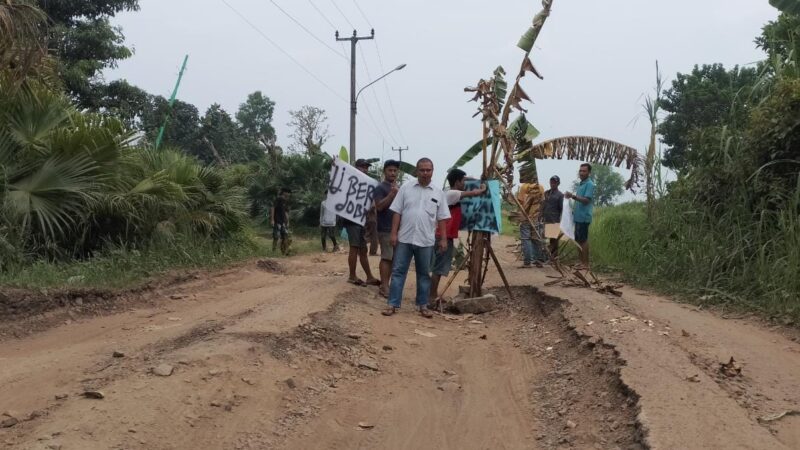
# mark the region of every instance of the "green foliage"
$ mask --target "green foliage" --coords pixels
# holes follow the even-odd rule
[[[658,128],[663,142],[667,147],[664,157],[664,165],[675,170],[682,171],[693,168],[691,160],[695,149],[701,145],[697,141],[700,130],[709,127],[719,127],[725,124],[741,124],[745,122],[751,105],[749,100],[750,91],[755,84],[758,76],[757,69],[735,67],[728,71],[720,64],[694,66],[690,74],[678,74],[672,84],[671,88],[665,91],[660,101],[660,107],[668,114]]]
[[[596,206],[608,206],[614,203],[614,200],[624,192],[624,178],[610,167],[601,165],[592,165],[591,179],[595,182],[595,187],[593,203]],[[579,180],[575,180],[572,185],[572,193],[576,192],[580,183]]]
[[[260,90],[248,95],[246,102],[240,105],[239,110],[236,114],[236,118],[246,136],[255,141],[261,142],[266,146],[275,141],[275,131],[272,124],[275,103],[267,97],[263,95]]]
[[[251,172],[248,190],[248,196],[251,202],[251,216],[262,216],[267,211],[274,201],[282,188],[289,188],[292,192],[289,203],[291,218],[291,222],[314,227],[318,226],[320,204],[324,197],[327,187],[331,163],[331,157],[324,154],[291,154],[277,157],[274,161],[263,160],[248,167]]]
[[[245,200],[243,190],[225,185],[222,175],[217,169],[201,166],[195,159],[173,150],[156,151],[130,146],[129,136],[120,121],[96,114],[77,112],[65,97],[35,82],[28,82],[19,90],[0,88],[0,180],[0,259],[19,261],[40,256],[55,258],[90,255],[108,242],[118,242],[130,247],[157,238],[170,239],[181,232],[220,237],[240,231],[244,224]]]
[[[716,212],[692,209],[681,200],[668,198],[657,200],[656,214],[652,222],[648,222],[644,203],[626,204],[598,210],[590,230],[593,263],[595,267],[622,273],[628,278],[700,304],[718,304],[737,309],[755,310],[769,316],[800,318],[800,306],[798,302],[800,263],[800,213],[796,207],[769,214],[754,222],[751,217],[734,210]],[[800,200],[800,188],[796,200]]]
[[[671,164],[681,169],[678,178],[655,203],[649,219],[639,203],[598,210],[590,231],[595,265],[622,271],[631,278],[687,297],[702,304],[710,303],[757,311],[770,316],[800,318],[800,196],[800,73],[797,69],[798,18],[785,15],[766,26],[757,44],[767,52],[769,58],[757,74],[740,70],[724,71],[721,66],[704,66],[688,76],[680,76],[666,96],[665,110],[670,113],[661,128],[672,155]]]
[[[57,1],[39,0],[39,7],[49,16],[50,26],[48,30],[50,45],[59,59],[61,67],[59,71],[68,93],[74,98],[82,108],[98,108],[101,103],[104,83],[100,79],[102,70],[115,67],[118,61],[131,57],[132,51],[124,45],[124,37],[120,28],[111,25],[110,19],[120,12],[138,10],[138,0],[61,0]]]

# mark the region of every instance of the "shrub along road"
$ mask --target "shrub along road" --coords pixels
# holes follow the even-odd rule
[[[71,307],[0,326],[0,447],[34,449],[179,448],[510,448],[800,448],[800,416],[783,412],[800,410],[800,345],[792,329],[772,328],[747,320],[733,320],[626,287],[620,299],[586,289],[555,287],[533,289],[551,280],[549,269],[513,269],[517,264],[501,238],[495,245],[515,290],[514,302],[496,290],[503,301],[499,310],[480,316],[438,315],[431,321],[412,314],[408,298],[401,315],[386,319],[379,314],[383,303],[372,288],[353,288],[344,279],[345,255],[310,254],[281,261],[255,263],[156,290],[135,301],[128,299],[123,312],[82,313]],[[742,373],[722,374],[719,364],[733,357]],[[52,324],[57,325],[25,336],[19,328]],[[100,392],[102,399],[84,397],[85,392]],[[497,274],[490,274],[489,285],[498,286]]]

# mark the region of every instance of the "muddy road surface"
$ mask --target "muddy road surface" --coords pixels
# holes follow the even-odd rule
[[[620,298],[581,288],[545,287],[551,269],[520,269],[505,239],[494,244],[513,287],[513,299],[501,288],[499,277],[490,270],[489,286],[502,302],[497,310],[481,315],[438,314],[430,320],[413,313],[413,275],[409,279],[402,311],[389,319],[379,314],[384,302],[375,289],[345,283],[345,255],[307,255],[279,261],[255,262],[215,274],[205,274],[118,301],[97,296],[63,298],[62,306],[25,317],[16,306],[14,319],[0,322],[0,448],[27,449],[578,449],[800,449],[800,345],[793,330],[760,324],[750,319],[728,318],[627,287]],[[734,357],[735,364],[726,371],[720,365]]]

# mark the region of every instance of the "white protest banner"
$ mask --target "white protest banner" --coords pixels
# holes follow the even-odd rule
[[[572,210],[569,200],[565,198],[564,200],[560,227],[563,234],[572,240],[575,240],[575,230],[573,217]]]
[[[331,169],[327,195],[325,202],[325,208],[343,218],[359,224],[364,225],[368,213],[373,203],[373,193],[379,182],[350,165],[336,158]]]

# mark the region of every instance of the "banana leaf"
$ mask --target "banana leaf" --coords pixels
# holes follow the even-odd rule
[[[769,0],[769,3],[774,7],[783,12],[796,15],[800,14],[800,0]]]
[[[473,159],[482,152],[482,140],[480,140],[471,147],[454,163],[450,169],[459,168],[470,162]],[[490,136],[487,140],[487,147],[492,144],[492,139]]]
[[[416,175],[416,167],[413,165],[409,163],[404,161],[399,161],[400,167],[400,171],[404,173],[415,177]]]

